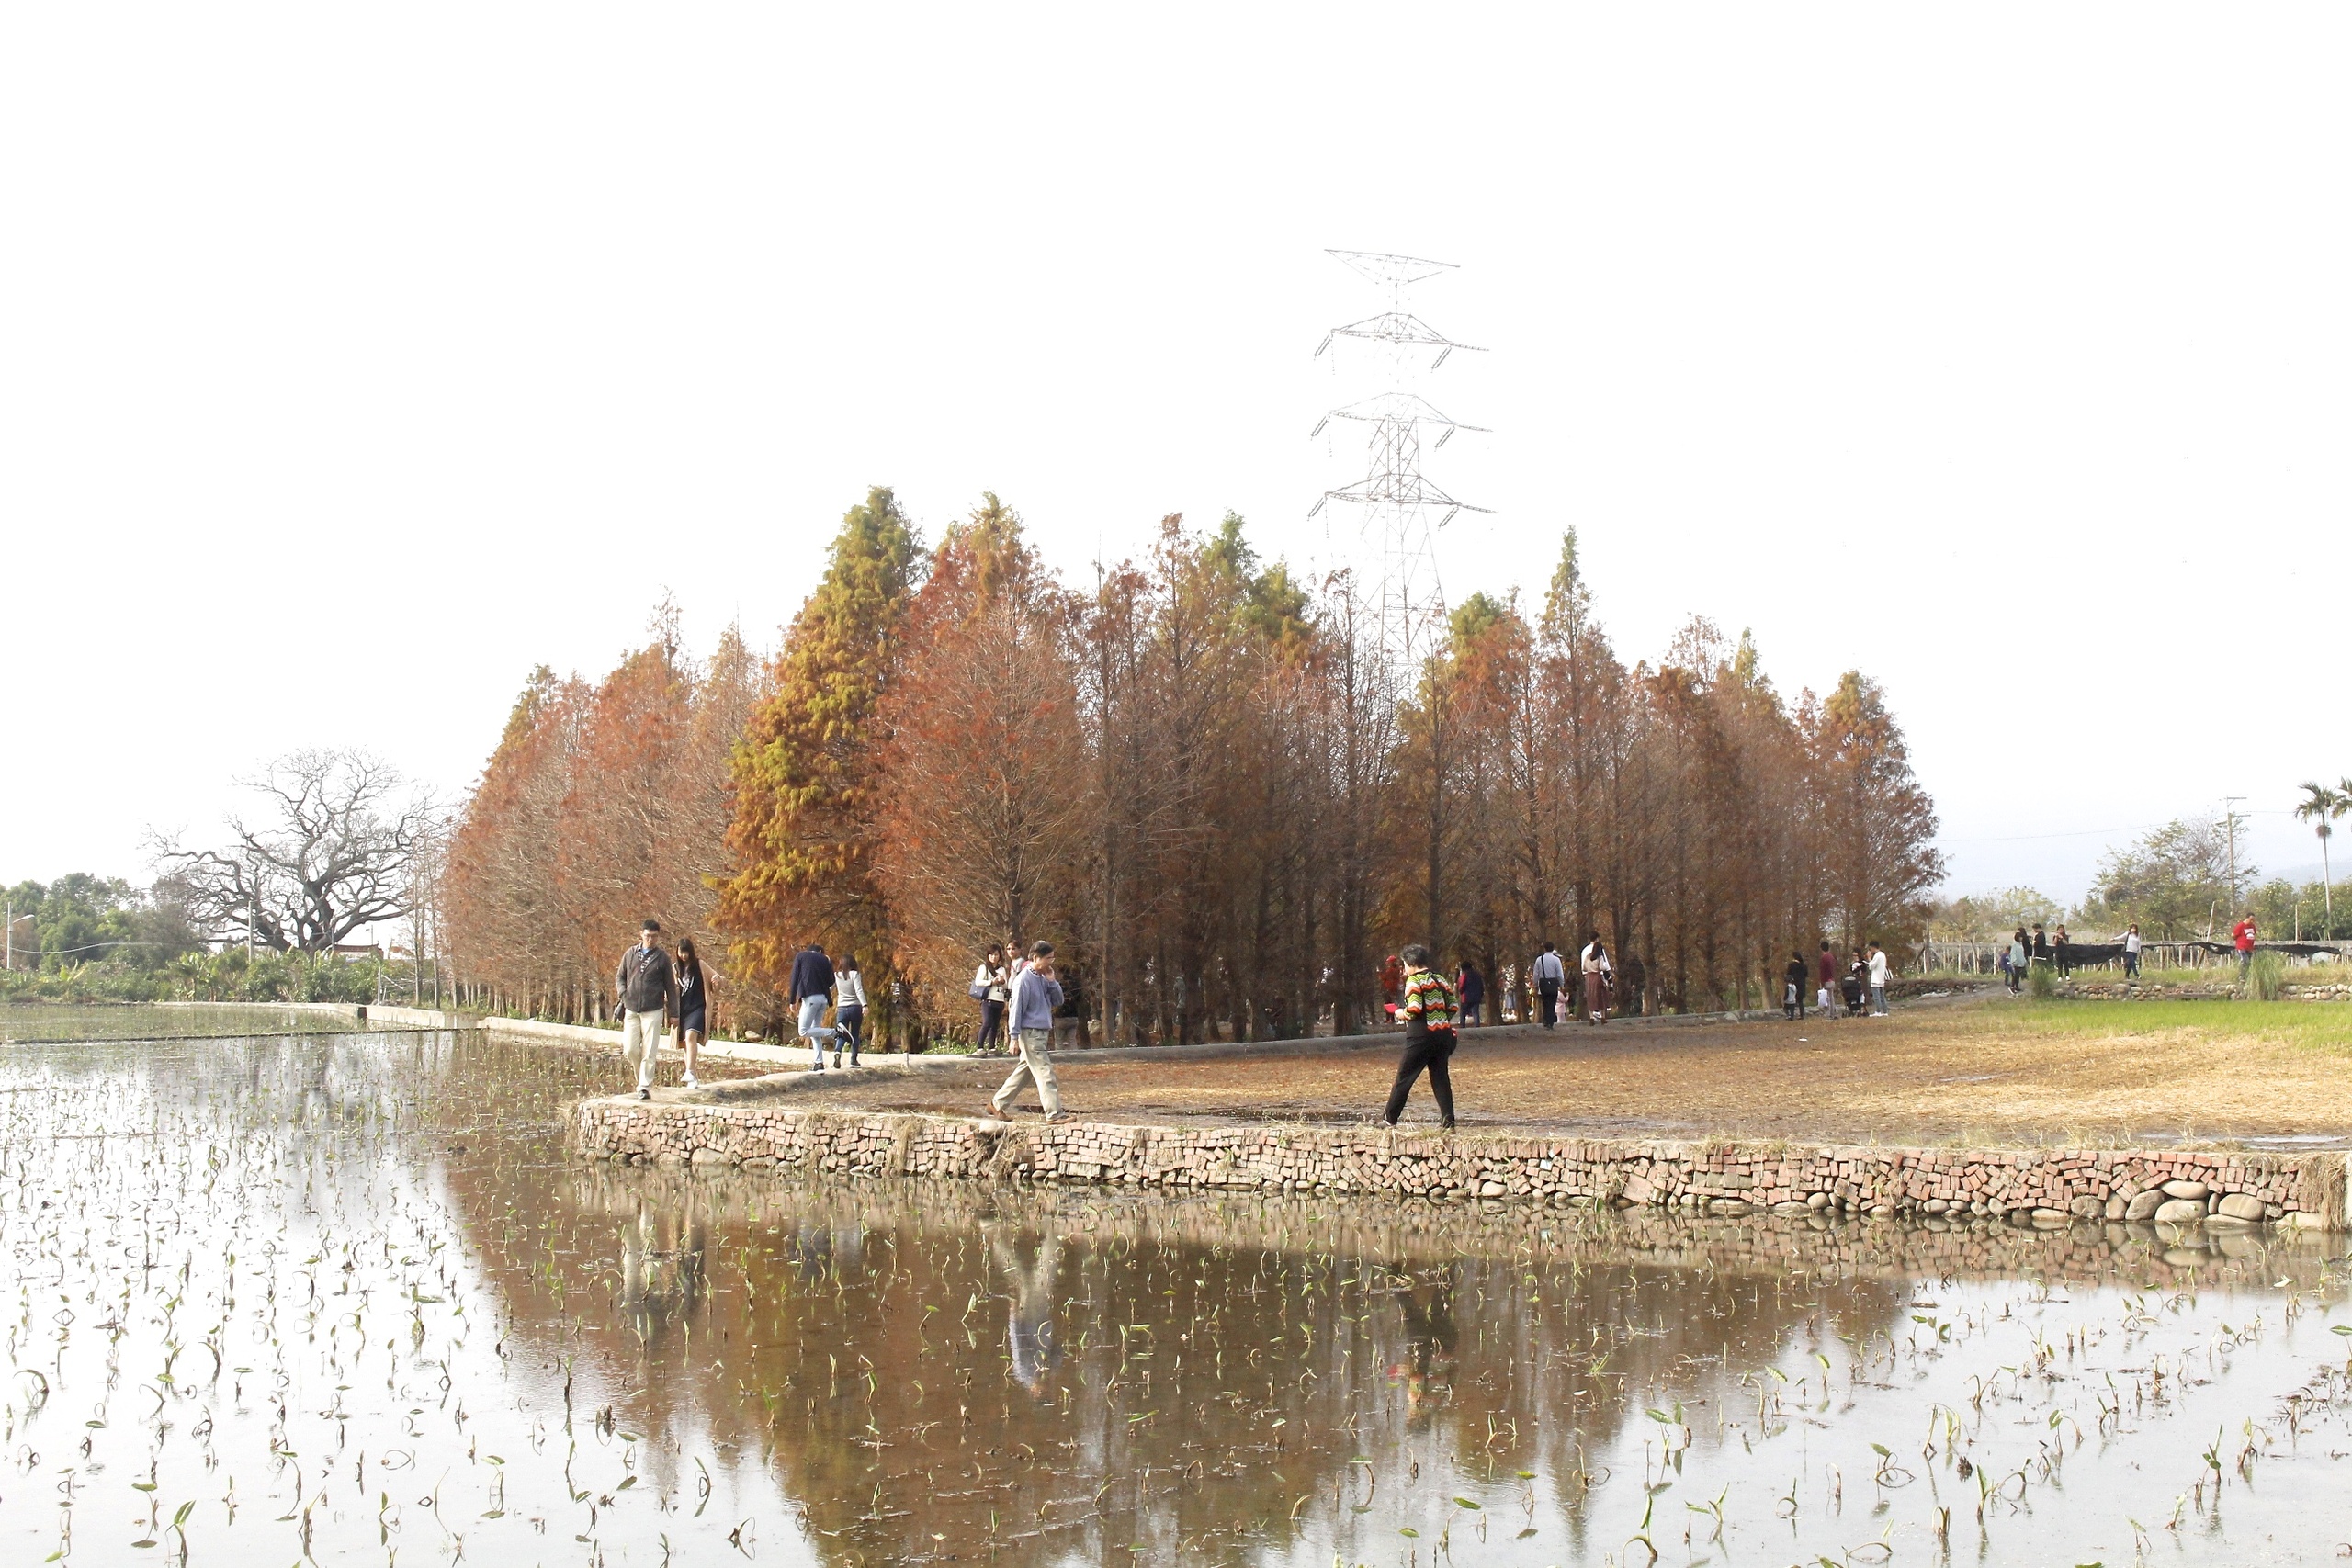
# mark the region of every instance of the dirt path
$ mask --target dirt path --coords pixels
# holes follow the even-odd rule
[[[1752,1022],[1682,1027],[1492,1031],[1468,1036],[1453,1063],[1462,1122],[1600,1135],[1784,1137],[1794,1141],[2133,1144],[2240,1139],[2352,1144],[2352,1008],[2322,1003],[2022,1003],[2001,999],[1897,1012],[1892,1019]],[[1136,1122],[1363,1121],[1378,1111],[1395,1069],[1395,1047],[1324,1055],[1096,1061],[1076,1051],[1057,1059],[1067,1105],[1076,1112]],[[997,1060],[948,1068],[831,1080],[795,1100],[851,1107],[977,1114],[1011,1064]],[[1408,1123],[1435,1119],[1425,1081],[1406,1112]]]

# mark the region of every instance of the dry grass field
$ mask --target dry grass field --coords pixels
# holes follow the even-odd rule
[[[2012,999],[2000,998],[1903,1009],[1888,1019],[1754,1022],[1668,1028],[1623,1025],[1480,1032],[1466,1038],[1453,1063],[1458,1112],[1464,1126],[1617,1136],[1730,1135],[1808,1141],[2090,1145],[2280,1141],[2352,1146],[2352,1004]],[[1069,1051],[1057,1058],[1067,1108],[1077,1114],[1131,1122],[1359,1122],[1379,1111],[1394,1069],[1396,1036],[1387,1048],[1313,1055],[1103,1061]],[[1011,1064],[994,1059],[919,1074],[832,1075],[815,1097],[824,1104],[976,1114]],[[1408,1124],[1435,1120],[1425,1079],[1407,1111]]]

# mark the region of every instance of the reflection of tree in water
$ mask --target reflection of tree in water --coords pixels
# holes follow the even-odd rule
[[[992,1545],[1007,1561],[1284,1547],[1300,1532],[1363,1553],[1395,1529],[1387,1507],[1412,1486],[1456,1485],[1453,1473],[1570,1475],[1589,1466],[1661,1390],[1692,1391],[1716,1368],[1770,1360],[1826,1306],[1849,1333],[1894,1320],[1900,1283],[1819,1288],[1710,1268],[1703,1250],[1657,1265],[1597,1240],[1538,1258],[1495,1257],[1490,1236],[1340,1215],[1305,1235],[1251,1207],[1013,1198],[984,1190],[809,1189],[795,1179],[575,1168],[541,1190],[541,1247],[567,1258],[570,1321],[555,1311],[514,1330],[579,1347],[582,1366],[605,1366],[623,1417],[661,1444],[703,1431],[775,1466],[828,1560],[904,1561]],[[1377,1488],[1381,1506],[1363,1517],[1349,1511]]]
[[[512,1339],[549,1363],[576,1357],[582,1399],[645,1435],[648,1474],[692,1503],[695,1461],[768,1471],[804,1508],[808,1541],[831,1562],[906,1562],[993,1551],[1001,1561],[1159,1559],[1198,1549],[1212,1561],[1309,1544],[1366,1561],[1394,1544],[1398,1499],[1530,1470],[1575,1532],[1585,1523],[1580,1477],[1623,1491],[1652,1427],[1642,1410],[1679,1398],[1722,1409],[1740,1373],[1899,1325],[1915,1263],[1935,1272],[1934,1240],[1871,1231],[1693,1225],[1664,1218],[1481,1213],[1410,1205],[1150,1200],[956,1186],[814,1185],[805,1177],[578,1166],[553,1150],[555,1122],[506,1110],[513,1130],[493,1161],[455,1160],[447,1179],[485,1266],[503,1282]],[[1988,1267],[2060,1276],[2037,1250],[2066,1244],[2027,1233],[1993,1239]]]

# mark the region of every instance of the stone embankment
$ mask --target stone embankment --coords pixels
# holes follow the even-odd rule
[[[2238,990],[2233,983],[2221,980],[2210,985],[2144,986],[2134,982],[2086,981],[2078,977],[2064,982],[2064,993],[2072,997],[2103,999],[2238,999]],[[2280,998],[2284,1000],[2352,1002],[2352,984],[2289,984],[2281,987]]]
[[[1080,1122],[1028,1124],[938,1116],[593,1100],[577,1107],[572,1145],[585,1158],[646,1163],[795,1168],[831,1174],[1005,1180],[1185,1192],[1225,1191],[1648,1208],[1691,1214],[1982,1218],[2054,1226],[2085,1220],[2249,1227],[2268,1222],[2340,1230],[2346,1220],[2346,1156],[2229,1151],[1990,1150],[1554,1138],[1526,1135],[1411,1134],[1374,1128],[1294,1126],[1171,1127]]]

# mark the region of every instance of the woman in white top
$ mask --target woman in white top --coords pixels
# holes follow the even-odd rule
[[[1613,983],[1613,964],[1598,932],[1594,931],[1580,954],[1580,964],[1584,979],[1589,1023],[1598,1026],[1605,1023],[1609,1009],[1610,989]]]
[[[975,1047],[976,1055],[991,1055],[991,1048],[1001,1037],[1011,978],[1002,945],[991,944],[977,971],[971,985],[971,995],[982,1004],[982,1020]]]
[[[836,1023],[834,1067],[842,1066],[842,1044],[846,1041],[849,1066],[859,1066],[863,1017],[866,1001],[857,961],[854,954],[844,954],[836,966]]]

